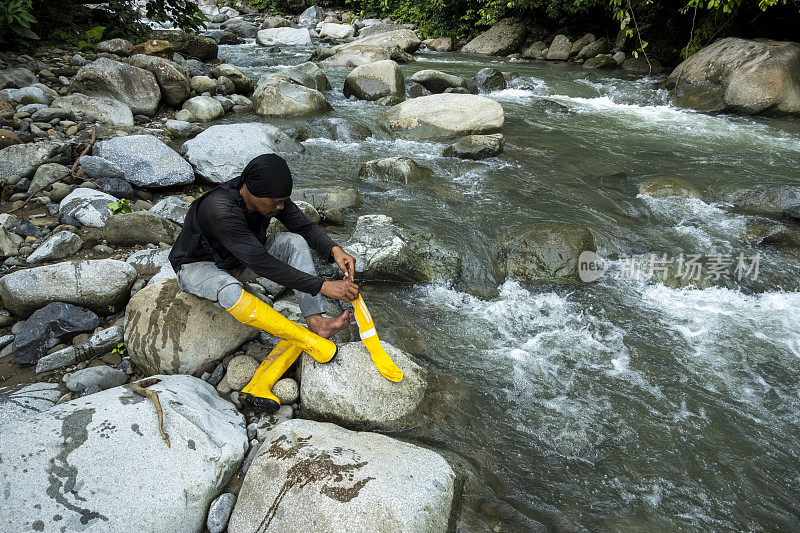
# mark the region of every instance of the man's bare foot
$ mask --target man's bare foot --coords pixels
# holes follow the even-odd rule
[[[326,317],[321,314],[307,316],[306,321],[309,330],[324,338],[330,338],[335,334],[347,328],[352,319],[352,313],[349,311],[345,311],[340,316],[335,318],[331,317]]]

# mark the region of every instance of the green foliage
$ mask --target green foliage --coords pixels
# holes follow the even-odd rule
[[[80,48],[86,50],[94,49],[95,45],[102,40],[103,34],[106,30],[106,26],[97,26],[87,30],[84,34],[84,38],[76,42],[76,45]]]
[[[120,341],[117,345],[111,352],[113,354],[117,354],[121,356],[125,356],[127,353],[127,349],[126,345],[124,341]]]
[[[32,25],[36,23],[33,13],[32,0],[5,0],[0,6],[0,42],[6,41],[8,37],[13,36],[35,40],[39,38],[31,29]]]
[[[122,213],[132,213],[132,208],[128,199],[122,199],[115,202],[110,202],[106,204],[114,215]]]
[[[277,15],[291,13],[300,13],[315,2],[308,0],[244,0],[244,3],[257,9],[262,12]],[[220,0],[218,4],[222,5],[235,6],[238,0]]]

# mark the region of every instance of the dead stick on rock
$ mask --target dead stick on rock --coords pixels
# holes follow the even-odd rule
[[[159,431],[169,447],[171,446],[168,438],[163,431],[163,414],[158,395],[155,391],[144,388],[162,381],[157,378],[147,378],[134,383],[132,389],[137,394],[150,398],[155,407],[158,418],[158,423]]]
[[[93,127],[92,132],[92,136],[89,144],[85,148],[75,162],[69,172],[59,176],[51,182],[46,184],[30,194],[20,206],[8,212],[11,213],[17,211],[25,207],[32,198],[49,187],[69,176],[73,177],[77,177],[77,167],[81,158],[88,153],[96,142],[96,127]]]

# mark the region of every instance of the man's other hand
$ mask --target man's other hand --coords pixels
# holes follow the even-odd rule
[[[341,280],[337,281],[324,281],[322,287],[319,292],[328,297],[348,302],[351,302],[358,297],[359,290],[359,286],[352,282],[345,280]]]
[[[336,246],[332,249],[332,253],[334,260],[342,271],[344,280],[352,282],[354,281],[355,265],[355,258],[345,252],[340,246]]]

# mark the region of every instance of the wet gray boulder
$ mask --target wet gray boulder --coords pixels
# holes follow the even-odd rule
[[[555,36],[548,49],[545,58],[548,60],[558,60],[565,61],[569,59],[572,43],[565,35],[560,34]]]
[[[333,209],[346,209],[355,206],[360,205],[361,201],[360,195],[354,188],[337,185],[330,186],[308,186],[294,187],[291,198],[296,201],[304,201],[310,203],[318,210],[323,211]]]
[[[425,397],[428,382],[424,369],[416,363],[410,355],[382,340],[382,345],[390,357],[403,372],[403,379],[398,383],[390,382],[379,373],[361,340],[340,345],[335,359],[329,363],[320,364],[308,356],[303,356],[300,393],[303,412],[316,420],[333,422],[348,428],[358,430],[403,430],[419,425],[421,421],[419,408]]]
[[[442,155],[446,157],[457,157],[465,159],[479,160],[499,155],[503,150],[504,142],[504,138],[502,134],[492,134],[488,135],[471,135],[460,138],[454,143],[448,146],[443,150]]]
[[[243,94],[248,94],[253,91],[254,85],[253,80],[246,75],[242,70],[235,66],[227,63],[223,63],[213,67],[210,74],[215,78],[225,77],[232,81],[234,85],[236,93]]]
[[[0,69],[0,91],[9,88],[20,88],[32,85],[39,82],[38,76],[31,71],[25,68]]]
[[[304,531],[312,523],[314,530],[335,533],[362,531],[380,531],[384,533],[447,532],[454,503],[455,473],[445,460],[436,452],[372,432],[353,432],[332,424],[295,419],[276,425],[266,436],[247,472],[228,526],[229,533],[253,532],[262,527],[268,531]]]
[[[182,149],[199,176],[215,183],[221,183],[237,176],[252,159],[264,153],[300,152],[304,149],[277,127],[267,124],[253,122],[227,125],[216,125],[207,129],[192,139],[184,143]]]
[[[290,27],[291,23],[288,19],[278,16],[268,16],[264,18],[260,28],[263,29],[267,29],[281,27]]]
[[[418,83],[434,94],[443,93],[448,89],[455,88],[462,88],[471,93],[478,94],[478,87],[475,83],[460,77],[440,71],[431,69],[426,69],[414,73],[409,80]]]
[[[536,41],[529,46],[524,49],[522,53],[522,57],[526,59],[545,59],[548,47],[544,41]]]
[[[122,309],[129,296],[130,289],[136,278],[136,269],[124,262],[108,259],[100,260],[77,260],[36,267],[7,274],[0,279],[0,297],[5,305],[15,316],[26,317],[51,302],[63,302],[85,307],[99,314],[108,315]]]
[[[60,231],[52,235],[27,257],[27,263],[32,264],[64,259],[76,253],[81,249],[83,242],[79,236],[69,231]]]
[[[81,117],[87,117],[91,116],[100,122],[106,123],[115,126],[130,127],[134,125],[133,113],[128,105],[114,98],[103,96],[90,96],[77,93],[58,98],[54,100],[53,105],[70,111]]]
[[[176,196],[168,196],[157,202],[149,211],[150,213],[164,218],[178,224],[183,225],[187,213],[189,208],[190,204]]]
[[[65,384],[68,390],[75,392],[82,392],[90,387],[95,386],[102,390],[104,390],[125,384],[128,380],[127,374],[121,370],[103,365],[85,368],[75,371],[69,378]]]
[[[0,426],[6,424],[8,428],[12,428],[17,421],[34,416],[52,407],[62,394],[58,383],[50,383],[39,382],[28,385],[12,387],[0,387]]]
[[[163,412],[163,429],[170,442],[169,448],[159,432],[153,405],[149,399],[133,392],[131,383],[57,405],[45,411],[15,422],[13,431],[0,431],[0,450],[4,467],[0,472],[0,484],[6,488],[1,527],[6,531],[40,530],[45,531],[124,531],[136,524],[139,529],[149,531],[202,531],[208,507],[229,482],[241,464],[248,446],[244,418],[231,403],[221,399],[212,386],[200,379],[189,376],[158,376],[162,381],[147,388],[158,394]]]
[[[497,69],[487,67],[482,69],[476,73],[474,80],[483,90],[488,91],[502,90],[506,88],[507,84],[504,75]]]
[[[663,70],[663,66],[657,59],[645,57],[643,54],[642,56],[624,59],[621,65],[622,70],[630,72],[634,72],[642,74],[658,74]]]
[[[461,264],[458,255],[444,248],[429,235],[401,228],[393,223],[392,218],[384,215],[366,215],[359,217],[354,231],[344,249],[356,259],[356,272],[365,279],[388,279],[402,281],[430,281],[439,279],[452,280],[460,276]]]
[[[386,96],[401,96],[405,94],[404,78],[399,66],[394,60],[384,60],[357,67],[351,71],[345,79],[343,93],[345,97],[355,96],[357,99],[374,101]]]
[[[298,65],[291,66],[284,69],[274,76],[284,77],[296,83],[306,87],[320,91],[330,90],[331,86],[329,81],[323,70],[313,62],[305,62]]]
[[[771,113],[800,114],[800,42],[758,41],[730,37],[718,40],[694,54],[676,67],[667,80],[670,97],[675,104],[704,111],[728,111],[745,114]]]
[[[196,93],[201,95],[206,92],[215,94],[217,90],[217,82],[209,76],[203,75],[193,76],[190,81],[190,87]]]
[[[131,65],[147,70],[153,74],[161,90],[161,95],[164,102],[169,105],[174,106],[179,105],[188,98],[190,91],[190,74],[187,68],[163,58],[151,55],[138,54],[131,57],[130,62]]]
[[[298,25],[305,28],[315,28],[318,23],[324,21],[325,17],[324,10],[316,5],[312,5],[302,12],[298,18]]]
[[[111,53],[126,57],[130,55],[131,51],[134,47],[133,43],[125,39],[120,38],[116,38],[99,42],[96,46],[96,51],[99,52]]]
[[[61,201],[59,205],[59,213],[62,217],[67,216],[72,217],[84,226],[93,227],[104,227],[106,220],[113,214],[107,204],[111,202],[116,202],[117,198],[107,193],[95,189],[85,188],[76,188]]]
[[[432,176],[433,172],[429,168],[423,167],[416,163],[413,159],[406,157],[392,157],[376,160],[366,161],[361,167],[358,174],[358,179],[363,181],[378,182],[388,182],[405,184],[409,184],[422,181]]]
[[[640,185],[639,190],[640,194],[656,198],[678,197],[687,198],[700,198],[702,193],[693,185],[682,179],[673,177],[659,177],[645,181]]]
[[[187,33],[181,30],[175,29],[160,29],[156,30],[151,30],[148,35],[148,39],[163,40],[170,42],[173,46],[175,51],[186,57],[193,58],[203,61],[209,61],[217,58],[218,50],[218,45],[212,38],[194,34]]]
[[[480,34],[465,45],[461,50],[466,53],[472,53],[492,55],[506,55],[519,51],[524,42],[526,34],[526,29],[524,23],[514,18],[505,18],[500,20],[497,24],[488,30]]]
[[[279,28],[263,29],[258,31],[257,36],[257,43],[263,46],[291,46],[308,47],[312,45],[311,36],[309,30],[304,28],[277,27]]]
[[[310,137],[320,137],[349,142],[359,141],[364,140],[372,135],[372,131],[368,127],[341,117],[325,117],[313,121],[308,127],[307,132]]]
[[[250,39],[255,38],[258,30],[256,25],[237,17],[229,19],[221,24],[221,29],[231,32],[237,36]]]
[[[127,247],[137,245],[156,244],[163,242],[170,244],[174,243],[181,229],[179,225],[161,216],[148,212],[134,212],[115,215],[108,218],[102,232],[103,236],[110,245]]]
[[[45,354],[47,350],[59,341],[67,341],[79,333],[92,331],[99,326],[99,318],[94,312],[76,305],[60,302],[52,302],[34,312],[16,333],[13,343],[13,351],[15,363],[22,365],[33,365]]]
[[[618,65],[611,55],[598,55],[587,60],[583,63],[582,68],[589,69],[596,69],[601,70],[610,69],[614,69],[618,68]]]
[[[67,143],[48,141],[12,145],[0,150],[0,184],[15,185],[20,179],[32,177],[39,166],[48,163],[69,164],[72,154],[71,146]]]
[[[71,82],[70,89],[72,93],[81,93],[86,95],[113,98],[127,105],[134,115],[140,114],[148,116],[154,115],[161,98],[161,91],[155,77],[149,71],[121,62],[105,58],[101,58],[81,68]]]
[[[83,155],[80,159],[80,167],[86,176],[94,180],[105,178],[111,178],[124,179],[124,173],[120,167],[115,163],[98,156]]]
[[[172,278],[150,285],[135,294],[126,308],[125,342],[132,361],[146,375],[161,373],[192,373],[203,364],[221,359],[235,351],[243,344],[256,336],[259,331],[238,321],[225,310],[208,300],[180,291],[176,279]]]
[[[94,146],[92,153],[114,163],[122,169],[126,180],[136,187],[150,187],[154,188],[188,184],[194,182],[194,174],[191,166],[172,149],[153,135],[130,135],[101,141]]]
[[[383,23],[372,24],[368,26],[364,27],[359,30],[359,37],[366,37],[379,34],[397,30],[408,29],[405,25],[401,24],[389,23],[385,23],[381,22]]]
[[[610,45],[608,39],[605,38],[601,38],[590,43],[583,47],[577,55],[578,59],[582,59],[587,60],[595,57],[601,54],[608,54],[610,51]]]
[[[800,186],[763,185],[751,188],[734,191],[724,195],[724,200],[731,203],[736,209],[764,214],[779,215],[789,207],[800,203]]]
[[[510,278],[523,281],[578,281],[578,258],[583,251],[596,251],[593,235],[586,227],[575,224],[540,222],[521,227],[510,231],[500,239],[498,255],[498,264],[501,271]]]
[[[202,122],[206,122],[214,120],[224,115],[225,111],[221,103],[213,97],[200,95],[192,98],[183,103],[182,108],[190,113],[195,121]]]
[[[283,79],[272,77],[265,77],[260,80],[252,98],[255,112],[260,115],[270,117],[299,117],[326,113],[332,110],[332,106],[321,92]]]
[[[387,115],[387,127],[391,130],[415,139],[435,139],[474,134],[496,133],[502,128],[505,118],[502,106],[494,100],[479,95],[446,93],[414,98],[391,107]]]

